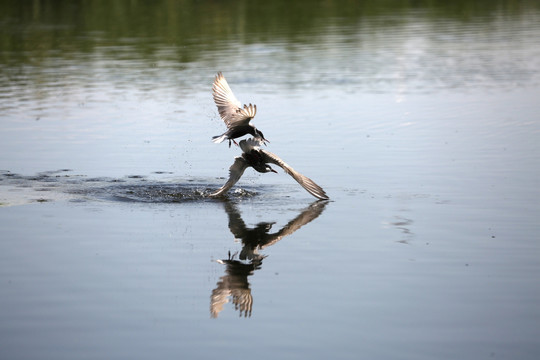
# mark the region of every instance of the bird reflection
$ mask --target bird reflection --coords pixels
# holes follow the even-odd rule
[[[226,265],[225,275],[221,277],[212,293],[210,309],[212,317],[216,319],[231,296],[236,310],[240,311],[240,316],[248,317],[252,314],[253,299],[248,278],[257,270],[261,268],[262,262],[266,255],[261,255],[259,251],[276,243],[285,237],[292,234],[306,224],[312,221],[322,213],[328,201],[317,201],[313,203],[277,232],[270,233],[271,229],[275,222],[262,222],[251,228],[247,227],[235,205],[228,201],[224,201],[224,206],[229,218],[229,228],[235,239],[241,241],[242,247],[240,253],[229,254],[227,259],[217,261],[218,263]]]
[[[251,316],[253,300],[251,293],[250,285],[247,278],[252,275],[254,271],[261,268],[263,256],[248,263],[233,259],[235,255],[231,256],[229,252],[229,258],[225,260],[218,260],[217,262],[226,265],[226,275],[222,276],[218,282],[216,288],[212,291],[211,300],[211,314],[212,318],[217,318],[219,313],[223,310],[223,306],[229,301],[229,296],[232,296],[232,302],[237,310],[240,312],[240,316],[248,317]]]

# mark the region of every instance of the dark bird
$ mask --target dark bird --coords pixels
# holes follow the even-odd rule
[[[271,172],[278,173],[267,164],[269,163],[274,164],[282,168],[288,174],[294,178],[304,189],[317,198],[323,200],[329,199],[324,190],[309,178],[301,174],[296,171],[276,155],[270,152],[264,150],[259,147],[260,141],[250,137],[249,139],[240,141],[240,147],[243,152],[241,156],[236,157],[234,162],[229,171],[229,179],[222,187],[210,195],[213,197],[223,195],[240,179],[244,172],[248,167],[252,167],[257,171],[262,173]]]
[[[232,92],[223,74],[219,72],[216,77],[213,84],[213,98],[217,106],[221,118],[225,123],[227,127],[227,131],[221,135],[211,137],[214,143],[220,143],[227,139],[231,147],[231,141],[238,145],[234,139],[248,134],[261,139],[264,143],[269,141],[264,138],[263,133],[250,123],[256,114],[256,105],[242,105]]]

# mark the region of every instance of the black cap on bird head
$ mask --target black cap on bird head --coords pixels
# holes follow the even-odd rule
[[[263,143],[266,145],[266,142],[271,142],[267,140],[264,136],[262,132],[263,131],[261,131],[257,129],[255,129],[255,136],[261,138]]]

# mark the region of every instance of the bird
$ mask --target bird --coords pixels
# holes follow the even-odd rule
[[[321,200],[328,200],[329,198],[323,189],[310,179],[296,171],[275,154],[260,148],[261,140],[254,138],[248,138],[240,141],[239,145],[243,153],[235,158],[234,162],[229,169],[229,179],[221,188],[209,195],[211,197],[217,197],[226,194],[235,183],[240,179],[244,172],[248,167],[252,167],[257,171],[263,173],[271,172],[278,173],[268,163],[274,164],[282,168],[285,172],[291,176],[307,191],[315,197]]]
[[[229,140],[229,148],[231,145],[231,141],[238,145],[234,139],[249,134],[262,140],[264,144],[269,141],[264,137],[263,133],[249,122],[255,117],[257,109],[256,105],[252,104],[242,106],[241,102],[236,98],[222,73],[218,71],[213,84],[213,98],[221,118],[225,123],[228,130],[221,135],[213,136],[211,140],[215,143],[220,143],[225,140]]]

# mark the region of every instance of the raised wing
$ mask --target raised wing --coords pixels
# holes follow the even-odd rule
[[[261,139],[259,138],[249,138],[240,141],[239,145],[243,153],[249,153],[253,150],[258,150],[263,143]]]
[[[265,162],[274,164],[282,168],[285,172],[291,176],[307,191],[312,195],[319,199],[324,200],[329,199],[324,190],[309,178],[297,172],[291,167],[276,155],[270,152],[269,152],[262,149],[258,150],[265,156]]]
[[[220,196],[226,194],[232,186],[234,186],[241,177],[248,166],[247,162],[241,157],[236,157],[234,162],[231,166],[229,170],[229,178],[227,182],[219,189],[215,192],[208,196],[215,197]]]
[[[221,118],[228,127],[235,126],[243,122],[248,123],[256,115],[256,105],[251,104],[242,106],[239,100],[234,95],[225,78],[221,72],[219,72],[216,77],[213,84],[213,98],[217,106]]]

